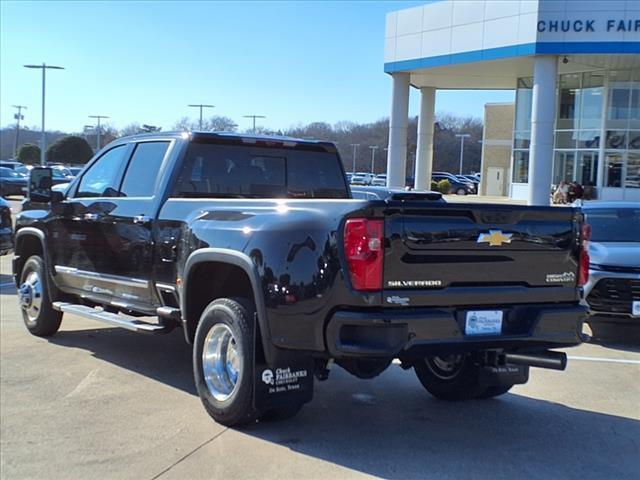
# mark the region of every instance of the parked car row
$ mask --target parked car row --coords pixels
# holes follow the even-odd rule
[[[26,195],[28,176],[22,173],[20,173],[12,169],[4,167],[0,167],[0,197],[3,197],[13,195]]]
[[[433,172],[432,179],[435,183],[445,180],[449,181],[450,187],[447,193],[461,195],[476,194],[478,191],[478,186],[480,182],[480,178],[479,174],[471,175],[456,175],[446,172]],[[347,175],[347,179],[351,185],[360,186],[375,186],[386,187],[387,183],[387,174],[380,174],[374,175],[373,173],[361,172],[351,173],[350,171]],[[413,188],[414,182],[414,177],[407,177],[404,185],[408,188]]]
[[[33,166],[11,161],[4,161],[0,163],[0,197],[10,196],[14,195],[23,196],[26,194],[29,174]],[[82,169],[77,167],[69,168],[62,165],[53,164],[48,166],[52,169],[52,185],[69,184]]]

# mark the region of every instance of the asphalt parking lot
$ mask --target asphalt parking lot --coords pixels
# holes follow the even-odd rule
[[[496,400],[450,403],[437,401],[424,391],[412,371],[403,371],[395,364],[375,380],[358,380],[336,367],[327,382],[317,382],[315,397],[296,418],[279,423],[259,423],[240,429],[228,429],[213,422],[201,406],[192,381],[190,350],[179,331],[160,337],[138,335],[66,314],[59,334],[47,340],[30,336],[22,323],[10,274],[10,256],[0,258],[0,476],[4,479],[29,478],[140,478],[144,479],[251,478],[357,478],[369,476],[391,478],[521,478],[638,479],[640,475],[640,346],[587,344],[572,350],[567,372],[533,369],[529,383]]]

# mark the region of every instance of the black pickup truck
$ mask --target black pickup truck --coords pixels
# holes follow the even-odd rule
[[[215,420],[226,425],[291,416],[312,398],[314,378],[325,381],[334,362],[359,378],[374,378],[397,358],[404,369],[413,367],[422,385],[436,397],[449,400],[495,397],[528,380],[529,366],[564,369],[566,354],[549,349],[580,345],[586,309],[579,304],[581,287],[588,276],[587,233],[580,211],[569,208],[476,204],[448,204],[433,192],[390,192],[387,198],[376,200],[353,199],[336,147],[332,143],[283,138],[193,132],[143,135],[115,140],[94,157],[63,193],[51,189],[51,171],[44,167],[32,170],[28,197],[17,220],[13,268],[25,325],[33,335],[50,336],[58,331],[64,311],[142,333],[164,334],[179,326],[192,347],[195,383],[205,408]]]

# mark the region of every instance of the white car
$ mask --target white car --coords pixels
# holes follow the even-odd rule
[[[370,173],[358,172],[353,175],[351,179],[351,184],[354,185],[370,185],[372,181],[374,176]]]
[[[371,185],[376,186],[386,186],[387,182],[387,175],[385,174],[377,174],[373,179],[371,183]]]

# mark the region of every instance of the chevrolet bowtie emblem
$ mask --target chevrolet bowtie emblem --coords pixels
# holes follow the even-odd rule
[[[501,230],[490,230],[489,233],[481,233],[477,239],[477,243],[487,243],[491,246],[500,246],[504,243],[511,243],[511,238],[514,234],[503,234]]]

